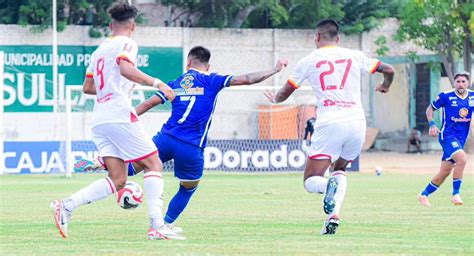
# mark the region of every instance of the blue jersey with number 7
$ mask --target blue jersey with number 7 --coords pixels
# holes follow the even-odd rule
[[[213,114],[216,104],[218,94],[223,88],[228,86],[231,80],[232,76],[226,75],[220,75],[216,73],[205,73],[194,69],[190,69],[175,80],[168,82],[168,85],[175,91],[176,97],[172,104],[172,111],[171,116],[163,126],[161,132],[202,148],[206,147],[207,136],[211,123]]]

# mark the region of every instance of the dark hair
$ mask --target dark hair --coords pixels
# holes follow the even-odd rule
[[[319,21],[316,27],[317,32],[319,33],[322,38],[329,40],[334,39],[339,33],[339,26],[335,20],[331,19],[326,19]]]
[[[121,2],[123,3],[117,3],[112,6],[108,11],[113,20],[120,22],[129,21],[127,20],[133,19],[137,16],[138,12],[138,11],[136,7],[125,2]]]
[[[190,50],[188,54],[188,58],[192,58],[204,64],[206,64],[209,62],[211,55],[210,51],[204,47],[200,46],[195,46]]]
[[[465,72],[460,72],[455,74],[454,76],[454,80],[458,79],[457,78],[457,77],[462,76],[464,76],[469,82],[470,80],[470,73],[468,72],[463,71]]]

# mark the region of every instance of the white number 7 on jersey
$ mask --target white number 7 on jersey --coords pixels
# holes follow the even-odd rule
[[[178,124],[179,122],[180,124],[184,122],[188,116],[195,102],[196,98],[196,96],[181,96],[180,99],[180,101],[190,101],[186,110],[181,119],[178,120]]]

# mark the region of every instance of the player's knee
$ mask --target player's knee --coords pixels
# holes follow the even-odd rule
[[[144,170],[149,171],[162,171],[163,169],[163,165],[160,159],[156,156],[153,156],[151,157],[142,163],[143,167]]]
[[[199,180],[195,181],[181,181],[180,184],[182,186],[186,189],[188,190],[193,189],[197,187],[199,183]]]
[[[467,160],[465,156],[465,155],[461,157],[459,157],[459,158],[455,160],[456,165],[461,166],[465,166],[467,164]]]
[[[321,176],[311,176],[304,181],[304,186],[306,190],[310,193],[318,193],[322,194],[326,191],[325,190],[327,183],[327,179]]]

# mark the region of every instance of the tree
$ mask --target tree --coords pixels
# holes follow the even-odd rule
[[[472,47],[473,37],[472,30],[474,26],[474,2],[467,0],[452,1],[436,0],[408,0],[401,12],[400,17],[401,24],[398,31],[397,40],[402,41],[411,40],[420,46],[438,53],[452,85],[454,85],[454,81],[453,77],[457,70],[456,61],[462,57],[465,71],[470,71],[472,66]]]
[[[188,22],[192,16],[195,22],[192,26],[209,27],[256,28],[314,28],[318,21],[325,18],[331,18],[341,23],[344,33],[358,33],[369,30],[379,25],[379,20],[386,17],[396,16],[398,12],[397,6],[399,1],[379,0],[366,1],[362,0],[219,0],[161,0],[162,4],[170,8],[170,16],[167,24],[176,24],[176,21],[185,16]]]
[[[106,28],[110,20],[107,13],[107,9],[116,1],[113,0],[57,0],[57,11],[58,31],[62,31],[66,26],[71,24],[78,25],[92,25],[90,32],[90,36],[97,37],[103,36],[101,30],[105,31],[104,28]],[[51,26],[52,22],[52,1],[38,0],[24,0],[18,1],[12,0],[0,1],[0,11],[1,23],[8,24],[33,25],[33,31],[43,31]]]

